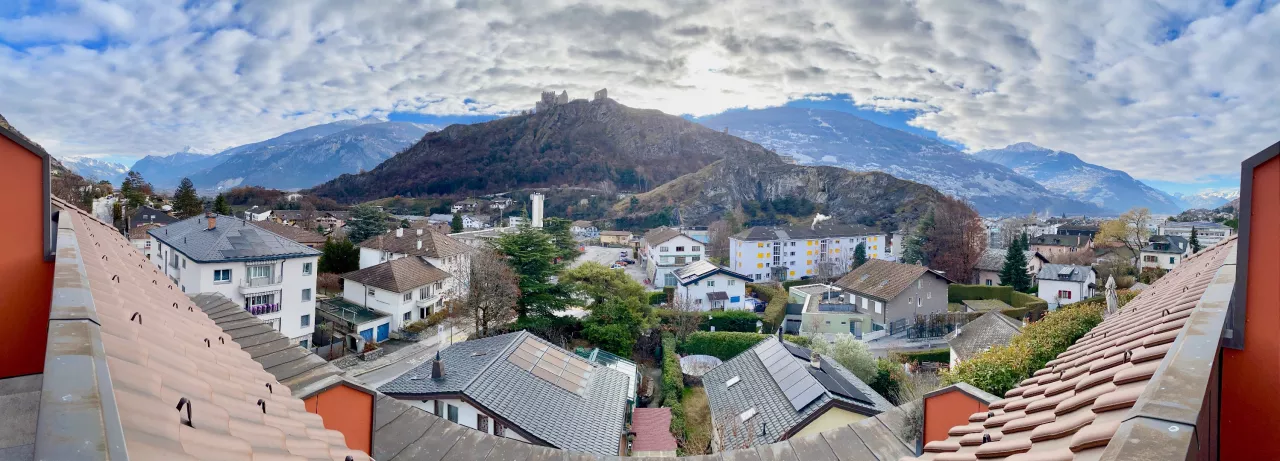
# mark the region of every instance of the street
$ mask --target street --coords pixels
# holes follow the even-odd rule
[[[593,261],[608,267],[618,260],[621,252],[626,251],[629,259],[635,259],[630,257],[631,251],[627,249],[621,248],[594,246],[585,246],[585,252],[570,264],[570,267],[575,267],[587,261]],[[646,276],[639,264],[632,264],[623,269],[628,275],[641,284],[645,283]],[[647,289],[653,287],[646,285]]]

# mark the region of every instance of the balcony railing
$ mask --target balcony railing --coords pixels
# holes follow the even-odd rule
[[[247,278],[242,281],[242,287],[249,288],[258,288],[278,285],[282,283],[282,274],[267,277]]]
[[[252,305],[245,308],[247,311],[253,315],[262,315],[274,313],[281,311],[281,303],[270,303],[268,304]]]

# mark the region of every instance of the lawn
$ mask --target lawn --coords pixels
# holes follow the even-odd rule
[[[685,455],[695,455],[706,454],[711,441],[712,427],[711,417],[706,394],[702,386],[686,387],[682,400],[686,415],[686,428]]]

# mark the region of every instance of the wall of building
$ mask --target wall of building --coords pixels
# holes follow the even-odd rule
[[[1042,279],[1038,281],[1038,297],[1048,302],[1051,310],[1056,309],[1060,304],[1064,305],[1073,303],[1085,299],[1094,295],[1094,291],[1088,288],[1088,283],[1096,283],[1096,275],[1090,275],[1090,279],[1085,282],[1062,281],[1056,280]],[[1058,299],[1057,295],[1060,290],[1067,290],[1071,291],[1071,299]]]
[[[4,168],[0,168],[0,188],[4,193],[3,212],[6,219],[4,237],[0,242],[0,285],[0,302],[4,307],[0,309],[0,351],[0,378],[39,373],[43,370],[53,279],[53,262],[45,260],[45,224],[49,217],[45,215],[46,198],[43,191],[45,178],[42,158],[4,136],[0,136],[0,157],[4,163]]]
[[[823,241],[826,245],[825,256],[835,263],[837,274],[843,274],[851,269],[856,246],[860,243],[864,244],[867,259],[895,259],[890,253],[891,240],[889,235],[835,237],[826,239],[799,239],[756,241],[747,241],[730,238],[730,269],[748,276],[755,280],[769,280],[773,277],[772,268],[778,264],[787,267],[787,280],[793,280],[808,276],[818,275],[820,262],[823,257]],[[773,258],[776,251],[778,258]]]
[[[1166,270],[1171,270],[1179,264],[1183,258],[1182,255],[1154,252],[1140,252],[1140,267],[1145,268],[1158,268]],[[1154,258],[1154,261],[1149,260]]]
[[[481,412],[466,402],[458,399],[441,399],[442,414],[438,415],[442,418],[447,418],[447,407],[444,405],[452,405],[459,408],[458,413],[458,419],[457,423],[472,429],[476,429],[477,416]],[[404,402],[421,409],[434,414],[434,400],[421,401],[415,400],[404,400]],[[513,430],[508,429],[504,437],[528,443],[529,441]],[[490,426],[486,432],[493,435],[494,424],[497,420],[490,415]]]
[[[865,335],[873,331],[871,315],[848,312],[807,312],[802,315],[801,333],[844,334]],[[853,332],[857,323],[858,333]]]
[[[745,292],[746,281],[720,273],[686,286],[677,286],[677,294],[690,302],[700,310],[706,311],[718,307],[730,310],[742,309],[746,307]],[[720,306],[713,306],[712,302],[708,300],[708,294],[713,292],[725,292],[729,299]]]
[[[421,299],[419,286],[410,291],[410,301],[404,301],[404,294],[366,285],[350,280],[344,280],[343,298],[353,303],[392,315],[390,329],[393,331],[401,329],[406,324],[425,318],[417,305],[417,301]],[[410,314],[407,322],[404,318],[405,313]],[[428,299],[432,298],[435,294],[428,293]],[[374,295],[368,294],[371,288]],[[431,309],[426,314],[430,315]]]
[[[375,265],[384,261],[383,256],[383,251],[381,250],[360,247],[359,250],[360,255],[359,260],[359,268],[362,269]],[[391,259],[397,259],[394,254]]]
[[[325,428],[343,433],[348,448],[362,450],[367,454],[372,453],[372,437],[374,396],[365,392],[342,385],[339,385],[304,399],[306,410],[322,417]]]
[[[867,418],[867,416],[842,409],[833,407],[829,409],[816,419],[812,421],[802,429],[795,433],[791,438],[802,437],[840,428]]]
[[[667,275],[690,262],[706,259],[706,249],[704,244],[686,236],[681,235],[659,244],[650,246],[647,242],[644,253],[644,261],[647,277],[654,286],[666,286]],[[677,262],[679,257],[685,258],[683,264]]]
[[[908,323],[913,322],[916,314],[923,314],[947,311],[947,302],[948,284],[942,279],[930,272],[926,272],[895,298],[887,303],[887,308],[879,321],[886,324],[902,319],[908,319]]]
[[[969,424],[967,419],[971,414],[988,411],[988,405],[958,390],[953,390],[924,399],[924,443],[949,438],[947,433],[952,427]]]

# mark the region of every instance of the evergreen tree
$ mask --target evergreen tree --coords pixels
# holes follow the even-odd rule
[[[199,197],[193,184],[188,178],[183,178],[180,184],[174,193],[173,208],[176,215],[180,218],[186,218],[199,215],[203,213],[203,204]]]
[[[521,319],[529,317],[550,317],[557,311],[563,310],[569,300],[570,291],[564,286],[551,281],[559,272],[562,266],[554,261],[560,252],[548,235],[540,229],[524,226],[515,233],[502,235],[495,242],[498,251],[504,255],[519,279],[520,298],[517,303],[516,312]]]
[[[1203,247],[1198,240],[1197,230],[1193,227],[1192,231],[1190,236],[1189,243],[1192,249],[1193,253],[1197,253],[1201,251]]]
[[[934,226],[934,215],[932,209],[921,218],[915,230],[911,232],[904,245],[902,260],[905,264],[918,264],[927,266],[929,262],[926,255],[925,250],[929,240],[929,235]]]
[[[232,212],[223,194],[219,194],[215,199],[213,206],[213,211],[218,214],[225,215],[231,215]]]
[[[358,205],[351,208],[351,217],[347,223],[346,228],[349,239],[354,243],[362,242],[371,237],[385,233],[387,229],[384,214],[376,208],[368,205]]]
[[[577,242],[573,238],[570,229],[572,222],[564,218],[554,217],[544,219],[544,229],[553,240],[556,246],[559,250],[559,256],[566,260],[574,258],[578,256]]]
[[[326,240],[326,242],[322,248],[322,253],[319,259],[319,271],[322,273],[334,273],[341,274],[359,269],[359,248],[354,245],[350,240],[346,239],[335,240],[331,238]]]
[[[859,242],[856,246],[854,250],[853,263],[853,268],[855,269],[866,263],[867,259],[864,242]]]
[[[1015,239],[1016,244],[1011,246],[1007,251],[1005,261],[999,273],[1000,281],[1000,285],[1013,287],[1015,291],[1026,293],[1030,291],[1032,283],[1031,277],[1027,270],[1028,263],[1023,245],[1026,235],[1024,234]]]
[[[452,219],[451,226],[451,231],[454,233],[462,232],[464,228],[463,224],[463,220],[461,214],[457,212],[455,212]]]
[[[129,171],[126,177],[122,182],[120,190],[122,197],[126,200],[126,204],[129,209],[136,209],[141,206],[147,204],[147,201],[152,192],[152,188],[150,184],[146,182],[138,172],[134,171]]]

